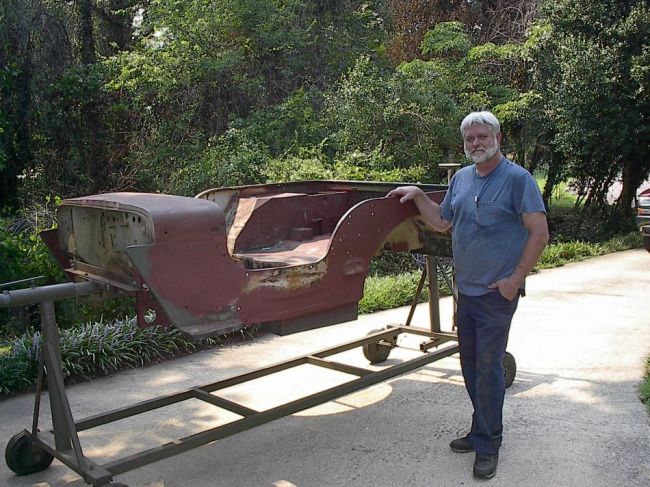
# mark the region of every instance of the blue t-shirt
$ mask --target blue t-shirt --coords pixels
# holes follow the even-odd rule
[[[490,292],[489,285],[512,274],[518,263],[528,238],[528,232],[522,223],[521,214],[529,212],[545,212],[542,196],[535,180],[527,170],[503,157],[498,166],[489,174],[483,177],[476,174],[475,165],[464,167],[454,175],[441,206],[441,216],[452,224],[452,244],[456,280],[459,291],[467,296],[479,296]]]

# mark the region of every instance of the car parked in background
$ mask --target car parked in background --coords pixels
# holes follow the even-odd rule
[[[641,192],[637,197],[637,209],[636,222],[639,228],[645,249],[650,253],[650,187]]]

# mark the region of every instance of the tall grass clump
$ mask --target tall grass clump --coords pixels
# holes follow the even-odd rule
[[[7,395],[26,388],[30,386],[35,380],[37,368],[37,361],[26,360],[25,357],[17,356],[10,353],[2,353],[0,356],[0,396]]]
[[[91,322],[72,329],[60,330],[60,342],[62,366],[64,377],[90,378],[108,374],[123,368],[139,367],[182,353],[193,351],[199,346],[216,344],[219,339],[207,339],[201,342],[194,342],[175,328],[164,329],[160,327],[138,328],[135,317],[106,323],[100,322]],[[31,331],[10,342],[10,350],[0,355],[0,395],[7,395],[21,390],[34,383],[36,376],[42,338],[40,332]]]

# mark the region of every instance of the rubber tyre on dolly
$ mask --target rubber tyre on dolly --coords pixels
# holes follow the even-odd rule
[[[388,357],[393,347],[380,344],[379,342],[370,343],[363,345],[363,353],[366,358],[372,364],[384,362]],[[395,336],[382,341],[395,343],[398,335]],[[383,329],[377,329],[369,332],[368,335],[384,331]]]
[[[5,458],[7,466],[18,475],[27,475],[42,471],[49,467],[52,462],[54,457],[40,447],[35,446],[30,436],[26,431],[22,431],[11,438],[7,444],[5,451]]]
[[[517,367],[515,359],[513,355],[508,352],[505,352],[504,359],[503,363],[504,367],[505,387],[507,388],[511,386],[514,381],[516,375]]]

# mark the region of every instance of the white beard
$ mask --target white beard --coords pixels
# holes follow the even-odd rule
[[[487,148],[484,152],[479,154],[473,155],[469,150],[465,149],[465,154],[468,159],[477,164],[481,164],[492,158],[496,154],[499,149],[499,145],[497,144],[495,139],[495,144],[492,148]]]

